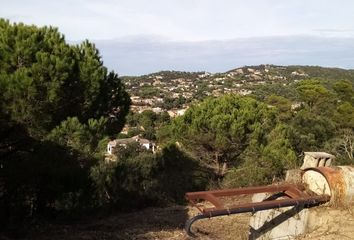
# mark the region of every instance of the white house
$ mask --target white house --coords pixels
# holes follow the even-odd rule
[[[125,147],[129,144],[134,142],[138,142],[140,145],[140,146],[152,151],[153,152],[155,152],[155,147],[156,149],[155,143],[154,143],[147,139],[141,138],[139,136],[135,136],[131,138],[117,139],[110,141],[107,145],[107,153],[110,154],[114,154],[114,151],[117,146],[120,146]]]

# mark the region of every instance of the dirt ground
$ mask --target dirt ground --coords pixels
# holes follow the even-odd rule
[[[77,239],[90,240],[131,240],[129,239],[140,240],[167,239],[174,240],[183,240],[190,239],[184,231],[185,221],[199,212],[195,208],[183,206],[174,206],[166,208],[148,208],[137,212],[113,215],[99,219],[92,219],[86,220],[73,224],[52,224],[32,232],[26,239],[51,240],[60,240],[64,239],[71,240]],[[248,239],[248,228],[249,214],[237,215],[201,220],[193,225],[193,230],[199,236],[192,239]]]
[[[174,240],[184,240],[191,239],[185,233],[183,229],[186,220],[192,216],[196,215],[198,211],[192,207],[178,206],[164,208],[148,208],[137,212],[121,214],[113,214],[109,217],[86,219],[74,224],[52,224],[34,231],[24,239],[53,240],[66,239],[71,240],[78,239],[87,240],[91,240],[95,239],[100,240],[128,240],[132,239],[139,240],[167,239]],[[299,240],[312,239],[316,240],[349,239],[354,239],[354,207],[342,209],[336,209],[324,206],[316,208],[314,213],[309,221],[309,233],[297,238]],[[193,225],[193,229],[198,237],[193,239],[199,240],[204,239],[211,240],[215,239],[236,240],[243,240],[248,239],[249,222],[250,214],[241,214],[202,220],[198,221]]]
[[[319,240],[343,240],[354,239],[354,206],[340,207],[335,208],[326,206],[311,209],[312,213],[309,220],[308,225],[308,233],[298,238],[300,240],[310,239]]]

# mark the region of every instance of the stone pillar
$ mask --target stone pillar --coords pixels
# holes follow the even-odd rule
[[[250,225],[249,240],[287,240],[294,239],[298,236],[306,232],[306,228],[308,217],[309,210],[296,207],[286,207],[282,208],[259,211],[252,215],[250,221]],[[259,202],[268,197],[264,192],[260,194],[255,194],[252,199],[253,202]]]
[[[335,158],[336,157],[332,155],[324,152],[304,152],[305,156],[304,155],[304,160],[303,164],[300,169],[303,170],[310,168],[317,167],[328,167],[332,165],[332,162]]]

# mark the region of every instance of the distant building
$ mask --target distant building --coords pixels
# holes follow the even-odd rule
[[[177,116],[177,112],[174,110],[168,110],[167,112],[170,117],[173,118]]]
[[[175,118],[174,117],[185,115],[184,114],[188,108],[187,106],[186,108],[180,109],[172,109],[168,111],[167,112],[171,118]]]
[[[208,72],[204,72],[203,74],[199,74],[198,76],[199,78],[203,78],[211,76],[212,74]]]
[[[177,112],[177,116],[181,116],[185,114],[183,113],[185,113],[187,109],[178,109]]]
[[[158,113],[156,114],[162,113],[163,110],[161,109],[163,108],[157,107],[153,108],[152,107],[152,111],[155,113]]]
[[[121,131],[122,134],[128,134],[129,128],[126,124]]]
[[[122,147],[126,147],[127,145],[132,143],[137,142],[141,145],[140,146],[152,151],[153,152],[155,152],[155,149],[156,147],[154,143],[147,139],[141,138],[139,136],[135,136],[131,138],[117,139],[110,141],[107,145],[107,153],[110,154],[114,154],[115,149],[120,146]]]
[[[242,90],[238,91],[239,94],[243,96],[251,94],[253,92],[251,90],[241,89]]]
[[[160,97],[154,97],[155,101],[158,102],[163,103],[164,101],[164,99]]]
[[[299,73],[301,72],[294,71],[290,74],[293,76],[295,76],[308,77],[309,75],[303,72]]]
[[[301,108],[303,104],[300,102],[295,102],[297,103],[292,103],[291,106],[291,110],[294,111],[295,111]]]

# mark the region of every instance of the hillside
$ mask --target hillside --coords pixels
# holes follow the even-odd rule
[[[167,111],[173,109],[183,109],[188,107],[192,102],[200,100],[208,96],[218,96],[228,93],[237,93],[241,95],[248,95],[253,93],[263,87],[272,86],[289,86],[303,79],[316,78],[329,81],[346,79],[354,82],[354,70],[348,70],[336,68],[327,68],[315,66],[286,66],[265,65],[245,66],[222,73],[192,72],[164,71],[136,77],[121,77],[126,86],[127,91],[130,93],[132,101],[132,110],[140,112],[150,109],[156,112]]]

